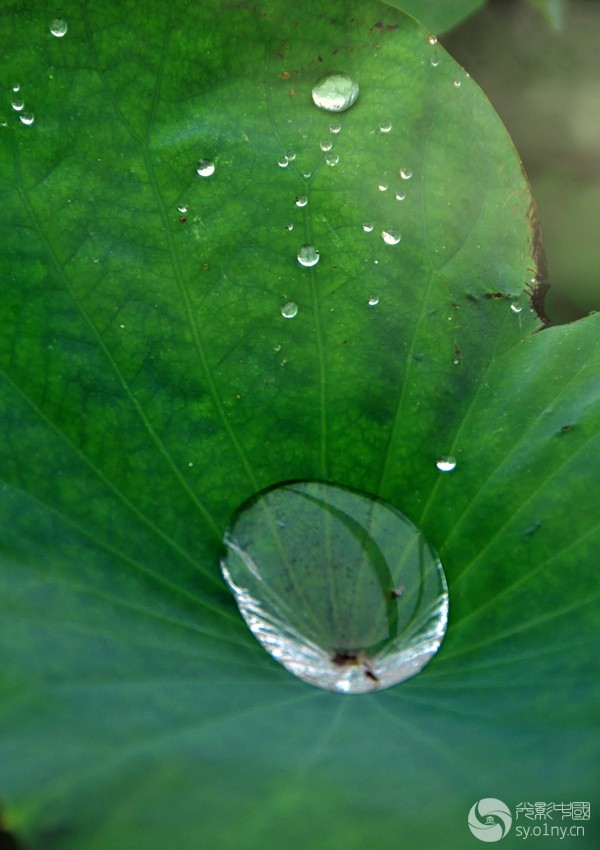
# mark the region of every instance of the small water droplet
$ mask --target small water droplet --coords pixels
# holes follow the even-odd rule
[[[23,100],[19,98],[16,98],[12,100],[11,104],[13,109],[18,112],[22,111],[25,105]]]
[[[308,200],[306,196],[297,196],[295,200],[295,205],[298,207],[304,207],[308,204]]]
[[[368,300],[368,305],[371,306],[377,306],[379,303],[379,296],[371,296]]]
[[[308,179],[311,177],[312,173],[310,170],[305,170],[303,173],[303,175],[304,179]]]
[[[281,344],[278,343],[273,346],[273,350],[276,352],[280,352],[282,347]]]
[[[384,192],[388,190],[388,184],[386,183],[380,183],[378,186],[379,191]]]
[[[7,119],[3,118],[1,119],[0,120],[0,125],[1,127],[5,127],[8,126],[8,122]]]
[[[50,31],[52,35],[58,38],[62,37],[67,33],[68,27],[67,22],[62,19],[56,19],[51,22],[50,27]]]
[[[438,650],[447,628],[448,592],[443,570],[437,555],[417,527],[395,507],[368,494],[317,480],[277,485],[252,497],[235,512],[224,537],[225,554],[221,563],[222,572],[252,633],[271,655],[297,677],[313,685],[339,693],[354,694],[374,691],[395,685],[419,673]]]
[[[406,197],[406,193],[402,191],[397,191],[395,196],[397,201],[401,201],[405,199]]]
[[[332,152],[325,157],[326,164],[330,166],[334,166],[338,164],[340,159],[338,153]]]
[[[363,231],[369,233],[373,231],[374,227],[373,223],[363,223],[362,227]]]
[[[289,319],[293,318],[297,315],[298,311],[298,305],[292,301],[288,301],[283,304],[281,308],[281,314],[284,318]]]
[[[431,58],[431,65],[432,67],[436,67],[439,66],[440,62],[440,60],[439,56],[435,56]]]
[[[294,227],[294,224],[291,222],[289,222],[285,224],[285,229],[289,231],[292,231]]]
[[[451,456],[443,456],[435,463],[439,471],[445,472],[449,472],[454,470],[457,464],[456,459]]]
[[[453,84],[455,86],[453,87],[459,88],[461,85],[461,81],[459,80],[455,80]]]
[[[437,36],[431,35],[428,37],[428,41],[431,46],[436,45],[438,42]]]
[[[379,127],[381,133],[386,134],[390,132],[392,128],[392,125],[390,121],[382,121],[379,126]]]
[[[399,173],[400,173],[400,175],[403,180],[407,180],[411,179],[412,175],[412,170],[406,169],[401,169]]]
[[[330,132],[335,135],[339,134],[341,130],[341,123],[339,122],[332,122],[329,127]]]
[[[188,212],[188,208],[187,205],[183,204],[182,203],[179,207],[178,205],[178,211],[183,214],[187,213]]]
[[[346,73],[335,73],[326,75],[319,80],[312,89],[312,99],[316,106],[326,111],[333,112],[342,112],[350,108],[357,100],[359,93],[359,84]]]
[[[298,262],[305,267],[314,267],[319,261],[320,256],[318,249],[311,245],[303,245],[298,251],[297,256]]]
[[[285,155],[279,157],[278,161],[278,165],[283,168],[287,167],[289,163],[289,158]]]
[[[12,87],[12,91],[15,93],[19,92],[20,90],[20,85],[19,83],[15,83]]]
[[[385,230],[381,232],[381,236],[384,242],[389,245],[397,245],[401,240],[401,236],[399,232],[395,230]]]
[[[215,163],[207,159],[203,159],[199,161],[196,171],[202,177],[208,177],[213,175],[216,168]]]
[[[510,306],[512,312],[516,314],[522,312],[523,307],[520,305],[516,303],[512,303]]]
[[[296,157],[296,153],[293,151],[286,151],[286,156],[289,162],[295,161]]]
[[[21,123],[27,126],[29,126],[33,124],[35,120],[34,114],[27,112],[28,113],[22,112],[19,116]]]
[[[320,149],[324,152],[326,152],[331,150],[333,146],[333,142],[330,140],[324,140],[320,142]]]

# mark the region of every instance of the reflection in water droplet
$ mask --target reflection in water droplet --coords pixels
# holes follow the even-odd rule
[[[341,123],[339,122],[332,122],[329,127],[331,133],[334,134],[339,134],[341,130]]]
[[[289,301],[282,305],[281,310],[281,315],[285,318],[289,319],[293,318],[297,315],[298,311],[298,306],[295,302]]]
[[[298,250],[297,259],[300,264],[305,267],[311,267],[316,265],[319,261],[319,251],[313,245],[304,245]]]
[[[368,232],[369,233],[373,231],[374,227],[375,226],[371,223],[363,223],[362,228],[364,232]]]
[[[297,196],[295,200],[295,205],[298,207],[304,207],[308,204],[308,200],[306,196]]]
[[[371,296],[368,300],[368,305],[371,306],[377,306],[379,303],[379,297],[377,296]]]
[[[278,161],[278,165],[283,168],[287,167],[289,163],[289,158],[285,155],[279,157]]]
[[[33,113],[28,113],[23,112],[19,116],[21,123],[27,126],[34,124],[35,117]]]
[[[252,633],[270,654],[296,676],[313,685],[339,693],[358,694],[390,687],[416,675],[438,650],[447,628],[448,594],[444,573],[436,554],[415,525],[393,506],[368,494],[317,481],[282,484],[258,494],[235,512],[224,539],[225,555],[221,563],[223,574]]]
[[[455,458],[451,456],[443,456],[435,463],[439,471],[445,472],[449,472],[454,470],[457,463]]]
[[[342,112],[350,108],[357,100],[359,93],[359,85],[350,76],[344,73],[336,73],[324,76],[316,83],[312,90],[312,99],[316,106],[330,112]]]
[[[202,159],[198,164],[197,168],[197,172],[200,176],[204,177],[208,177],[213,175],[215,171],[215,164],[210,160],[206,159]]]
[[[325,157],[325,161],[327,165],[332,166],[336,166],[339,162],[339,156],[336,152],[332,152]]]
[[[320,147],[322,151],[327,152],[331,150],[333,146],[333,142],[330,140],[324,140],[320,142]]]
[[[380,132],[386,134],[390,132],[392,128],[392,126],[391,122],[387,121],[382,121],[379,126]]]
[[[389,245],[396,245],[401,241],[401,236],[399,232],[394,230],[385,230],[381,232],[381,236],[384,242]]]
[[[13,99],[11,104],[13,109],[16,111],[20,112],[24,107],[24,102],[23,100],[19,98],[14,98],[16,99]]]
[[[406,193],[401,191],[397,191],[395,196],[396,198],[396,200],[401,201],[405,199],[406,197]]]
[[[514,303],[510,305],[512,312],[516,313],[517,314],[521,312],[523,308],[522,307],[522,306],[516,303]]]
[[[411,178],[412,176],[412,171],[408,169],[401,169],[399,173],[402,179],[407,180]]]
[[[52,35],[59,38],[64,36],[67,32],[68,28],[67,21],[60,19],[56,19],[51,22],[50,27],[50,31]]]

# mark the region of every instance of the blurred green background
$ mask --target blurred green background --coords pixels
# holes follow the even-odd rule
[[[600,309],[600,71],[600,2],[596,0],[566,0],[561,28],[557,30],[531,5],[520,0],[492,0],[463,24],[441,38],[441,42],[481,86],[503,120],[520,154],[534,191],[542,224],[551,288],[546,300],[546,311],[554,323],[564,323]]]

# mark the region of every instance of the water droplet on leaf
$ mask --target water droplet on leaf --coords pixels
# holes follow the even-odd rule
[[[222,561],[222,572],[252,633],[270,654],[296,676],[313,685],[339,693],[358,694],[389,687],[415,676],[436,653],[446,632],[448,612],[448,592],[443,570],[436,554],[417,527],[395,507],[367,494],[324,482],[312,481],[281,484],[262,492],[244,504],[235,512],[224,539],[226,553]]]
[[[11,104],[13,109],[18,112],[22,111],[25,105],[23,100],[19,98],[14,98],[16,99],[13,99]]]
[[[336,166],[339,162],[339,156],[336,152],[332,152],[325,157],[325,161],[327,165],[332,166]]]
[[[19,83],[15,83],[12,87],[12,91],[15,93],[19,92],[20,90],[20,85]]]
[[[293,318],[297,315],[298,311],[298,305],[292,301],[288,301],[282,305],[281,310],[281,315],[285,318],[289,319]]]
[[[436,45],[438,42],[437,36],[431,35],[428,37],[428,41],[431,46]]]
[[[213,175],[215,171],[215,164],[210,160],[206,159],[202,159],[198,164],[197,169],[197,173],[202,177],[208,177]]]
[[[62,19],[56,19],[51,22],[50,27],[50,31],[52,35],[58,38],[62,37],[67,33],[68,27],[67,22]]]
[[[188,210],[187,205],[183,204],[178,207],[178,211],[183,214],[187,213]]]
[[[283,168],[287,167],[289,163],[289,158],[285,155],[278,158],[278,165]]]
[[[331,150],[333,146],[333,142],[330,140],[324,140],[320,142],[320,147],[323,152],[326,152]]]
[[[382,121],[379,126],[380,132],[386,134],[390,132],[392,128],[392,126],[391,122],[387,121]]]
[[[397,191],[395,196],[396,198],[396,200],[401,201],[405,199],[406,197],[406,193],[401,191]]]
[[[357,100],[359,93],[359,84],[346,73],[337,73],[324,76],[316,83],[312,90],[312,99],[316,106],[330,112],[342,112],[350,108]]]
[[[371,223],[364,223],[362,226],[363,231],[369,233],[373,231],[374,227],[375,226]]]
[[[433,67],[437,67],[440,63],[440,58],[437,56],[435,56],[431,58],[431,66]]]
[[[388,184],[386,183],[381,183],[378,185],[379,191],[384,192],[388,190]]]
[[[516,303],[512,303],[510,306],[511,310],[516,314],[522,312],[522,306]]]
[[[35,117],[33,113],[28,113],[22,112],[19,116],[21,123],[27,126],[29,126],[33,124],[35,120]]]
[[[453,87],[459,88],[461,85],[461,81],[459,80],[455,80],[453,84],[455,86]]]
[[[331,133],[336,135],[340,133],[341,129],[341,123],[337,122],[332,122],[329,127]]]
[[[295,200],[295,205],[298,207],[304,207],[308,204],[308,200],[306,196],[297,196]]]
[[[302,266],[309,267],[315,266],[319,261],[319,251],[313,245],[303,245],[299,250],[297,256],[298,261]]]
[[[441,456],[436,463],[438,470],[445,472],[449,472],[454,470],[457,463],[455,458],[451,456]]]
[[[401,169],[399,173],[402,179],[407,180],[411,178],[412,176],[412,171],[408,169]]]
[[[395,230],[385,230],[381,232],[381,236],[384,242],[389,245],[397,245],[401,240],[401,236],[399,232]]]
[[[371,306],[377,306],[379,303],[379,297],[377,296],[371,296],[368,300],[368,305]]]

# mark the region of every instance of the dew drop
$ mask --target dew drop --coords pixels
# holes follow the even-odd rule
[[[1,127],[5,127],[8,126],[8,122],[7,119],[3,118],[1,119],[0,120],[0,125]]]
[[[438,42],[437,36],[431,35],[428,37],[428,40],[429,44],[433,46],[437,44]]]
[[[522,306],[516,303],[512,303],[510,306],[512,312],[516,314],[521,313],[523,308]]]
[[[397,245],[401,240],[401,236],[399,232],[394,230],[385,230],[381,232],[381,236],[384,242],[389,245]]]
[[[298,207],[304,207],[308,204],[308,200],[306,196],[297,196],[295,200],[295,205]]]
[[[68,27],[67,22],[62,19],[56,19],[51,22],[50,27],[50,31],[52,35],[58,38],[62,37],[67,33]]]
[[[16,93],[20,91],[20,85],[19,83],[15,83],[12,87],[13,94],[14,93]]]
[[[296,153],[293,151],[287,151],[285,155],[287,158],[290,163],[296,159]]]
[[[11,105],[14,110],[18,112],[22,111],[24,109],[24,105],[25,105],[23,100],[19,98],[16,98],[12,100]]]
[[[377,306],[379,303],[379,296],[371,296],[368,300],[368,305],[371,306]]]
[[[399,173],[400,173],[400,175],[403,180],[407,180],[411,179],[412,175],[412,170],[406,169],[401,169]]]
[[[325,158],[326,164],[330,166],[336,166],[339,162],[339,155],[333,152],[328,154]]]
[[[396,198],[396,200],[401,201],[405,199],[406,197],[406,193],[401,191],[397,191],[395,196]]]
[[[333,146],[333,142],[330,140],[324,140],[320,142],[320,148],[323,152],[327,152],[331,150]]]
[[[278,165],[283,168],[285,168],[288,166],[289,162],[287,155],[284,155],[278,158]]]
[[[187,205],[183,204],[182,203],[179,207],[178,205],[178,211],[183,214],[187,213],[188,212],[188,208]]]
[[[289,222],[285,224],[285,229],[289,231],[292,231],[294,227],[294,224],[291,222]]]
[[[461,81],[459,80],[455,80],[453,84],[455,86],[453,87],[459,88],[461,85]]]
[[[320,256],[318,249],[311,245],[303,245],[298,251],[297,256],[298,262],[305,267],[314,267],[319,261]]]
[[[33,124],[35,120],[35,117],[33,113],[28,113],[22,112],[19,116],[21,123],[27,126],[29,126]]]
[[[216,167],[214,163],[210,160],[206,159],[203,159],[199,161],[196,171],[202,177],[208,177],[213,175],[215,171]]]
[[[303,173],[303,175],[304,179],[308,179],[311,177],[312,173],[310,170],[305,170]]]
[[[451,456],[441,456],[436,463],[438,470],[445,472],[450,472],[454,470],[457,464],[456,459]]]
[[[432,67],[436,67],[439,66],[440,62],[440,58],[437,56],[435,56],[431,58],[431,65]]]
[[[382,121],[379,126],[380,132],[384,134],[386,134],[390,132],[392,128],[392,126],[391,122],[387,121]]]
[[[363,223],[362,227],[363,231],[369,233],[373,231],[374,227],[373,223]]]
[[[328,112],[342,112],[348,110],[357,100],[359,93],[359,85],[346,73],[334,73],[322,77],[315,85],[312,90],[312,99],[316,106]]]
[[[388,184],[386,183],[381,183],[378,185],[379,191],[384,192],[388,190]]]
[[[332,122],[329,127],[330,132],[335,135],[339,134],[341,130],[341,123],[339,122]]]
[[[446,630],[448,614],[448,589],[438,556],[416,526],[394,506],[365,493],[316,480],[277,485],[250,498],[234,514],[224,538],[223,574],[253,635],[274,658],[296,676],[314,686],[341,693],[358,694],[390,687],[417,675],[438,650]]]
[[[293,318],[297,315],[298,311],[298,305],[292,301],[288,301],[283,304],[281,308],[281,314],[284,318],[289,319]]]

